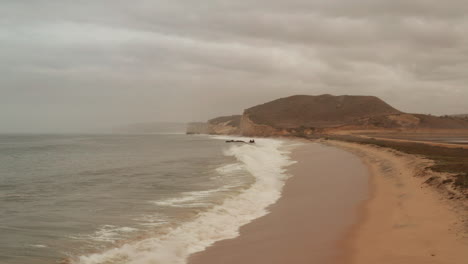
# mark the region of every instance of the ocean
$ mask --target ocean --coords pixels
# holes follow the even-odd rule
[[[226,144],[223,137],[168,134],[164,135],[0,135],[0,264],[44,264],[61,263],[84,264],[184,264],[190,254],[201,251],[216,241],[237,237],[239,227],[267,213],[267,207],[279,199],[285,181],[288,177],[285,167],[293,163],[289,156],[293,143],[276,139],[257,139],[256,144]]]

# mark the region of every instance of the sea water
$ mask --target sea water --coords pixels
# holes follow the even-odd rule
[[[236,237],[239,227],[267,213],[267,207],[279,199],[283,185],[288,176],[285,169],[291,162],[288,150],[289,142],[273,139],[257,139],[256,144],[226,144],[223,137],[174,135],[0,135],[0,264],[49,264],[53,263],[98,264],[136,263],[141,264],[184,264],[190,254],[203,250],[216,241]]]

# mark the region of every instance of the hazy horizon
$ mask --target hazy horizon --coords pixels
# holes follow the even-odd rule
[[[0,6],[0,133],[25,132],[93,132],[134,123],[203,121],[221,115],[241,114],[244,109],[279,98],[298,94],[369,95],[377,96],[401,111],[439,115],[468,113],[468,74],[468,2],[460,0],[439,1],[433,0],[396,1],[374,0],[334,0],[330,1],[304,0],[281,1],[277,0],[219,1],[160,0],[122,1],[71,1],[38,0],[34,1],[3,1]]]

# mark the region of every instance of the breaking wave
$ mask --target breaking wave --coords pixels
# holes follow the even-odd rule
[[[255,182],[246,189],[242,190],[239,194],[226,198],[222,203],[215,205],[207,211],[201,213],[192,221],[183,223],[162,235],[128,243],[122,246],[99,253],[79,257],[71,262],[75,264],[155,264],[184,264],[191,254],[202,251],[215,242],[221,240],[229,239],[238,236],[240,227],[268,213],[266,208],[277,201],[280,197],[283,186],[288,176],[285,172],[285,167],[293,163],[288,156],[289,152],[285,148],[287,142],[275,139],[261,139],[255,144],[233,144],[223,153],[229,156],[234,156],[238,162],[218,168],[217,172],[226,174],[241,170],[247,171],[255,178]],[[231,187],[227,186],[219,189],[197,192],[186,192],[183,196],[154,202],[160,206],[183,206],[198,202],[200,197],[208,196]]]

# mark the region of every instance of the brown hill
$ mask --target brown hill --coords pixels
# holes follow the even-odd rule
[[[461,117],[445,116],[441,117],[419,114],[410,114],[399,111],[377,97],[371,96],[334,96],[326,94],[317,96],[298,95],[276,100],[247,109],[242,116],[237,115],[220,117],[212,119],[202,125],[198,124],[190,126],[186,133],[229,134],[233,135],[258,136],[267,136],[306,135],[330,133],[349,130],[373,130],[377,129],[405,131],[416,130],[441,130],[468,129],[468,120]]]
[[[382,116],[402,114],[402,113],[375,96],[351,96],[345,95],[341,96],[323,95],[317,96],[297,95],[292,97],[283,98],[250,108],[244,111],[244,118],[250,119],[253,123],[272,127],[278,129],[285,129],[301,127],[310,127],[317,128],[336,127],[354,123],[359,120]]]

